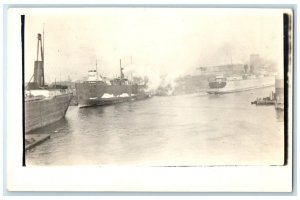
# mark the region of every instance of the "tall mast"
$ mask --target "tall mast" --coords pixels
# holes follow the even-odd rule
[[[133,82],[132,75],[132,70],[131,73],[131,82]],[[130,57],[131,61],[131,68],[132,66],[132,56]]]
[[[97,75],[96,79],[98,80],[98,76],[97,63],[97,58],[96,60],[96,75]]]
[[[38,58],[40,57],[38,56],[39,54],[39,35],[38,33],[37,42],[37,56],[36,61],[40,60]]]
[[[230,61],[231,65],[233,65],[232,60],[232,52],[230,48],[229,52],[230,56]]]
[[[122,71],[121,62],[121,58],[120,60],[120,80],[122,80]]]
[[[44,61],[44,25],[43,28],[43,39],[41,47],[41,51],[42,61]]]
[[[44,69],[44,24],[43,27],[43,35],[42,50],[42,56],[41,54],[43,63],[42,65],[43,65],[42,75],[43,81],[42,79],[43,83],[43,87],[45,84]]]

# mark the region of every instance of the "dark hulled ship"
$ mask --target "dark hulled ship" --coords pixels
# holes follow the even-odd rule
[[[144,91],[145,89],[145,84],[139,85],[130,81],[124,77],[123,69],[121,65],[121,59],[120,61],[120,77],[110,80],[106,78],[99,75],[97,69],[88,71],[88,80],[77,83],[75,85],[78,102],[78,107],[99,106],[125,102],[128,101],[143,99],[149,97]]]
[[[33,82],[30,80],[25,89],[25,97],[24,101],[25,109],[25,131],[26,133],[31,131],[45,126],[55,122],[59,120],[64,117],[67,111],[70,101],[72,97],[72,92],[65,86],[53,84],[52,86],[45,85],[44,72],[44,45],[42,42],[41,34],[38,34],[37,55],[37,59],[34,63],[34,73],[31,79],[33,78]],[[39,49],[40,51],[40,61],[39,58]]]

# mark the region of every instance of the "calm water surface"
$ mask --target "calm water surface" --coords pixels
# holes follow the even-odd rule
[[[268,96],[273,89],[269,87],[245,92],[220,95],[195,94],[178,96],[154,97],[150,99],[107,106],[85,108],[79,109],[73,106],[69,107],[65,119],[34,132],[40,134],[51,133],[50,139],[26,153],[26,166],[35,165],[134,165],[157,166],[215,165],[259,165],[282,164],[284,152],[284,131],[283,112],[275,110],[274,106],[259,106],[251,105],[251,101],[255,100],[257,96]]]

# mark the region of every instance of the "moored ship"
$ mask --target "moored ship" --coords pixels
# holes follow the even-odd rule
[[[106,105],[125,102],[128,101],[143,99],[149,97],[145,92],[145,85],[139,85],[130,81],[124,77],[123,69],[121,65],[121,59],[120,62],[120,77],[110,80],[106,78],[99,75],[97,70],[88,70],[88,80],[81,82],[75,84],[76,91],[78,102],[78,108],[93,106],[97,106]]]
[[[217,76],[213,79],[209,81],[209,89],[207,89],[207,93],[212,94],[220,94],[238,92],[255,89],[266,87],[274,86],[275,82],[274,80],[274,76],[256,75],[252,74],[252,75],[243,74],[245,75],[230,76],[226,77],[222,75]]]
[[[275,80],[275,108],[278,110],[284,110],[284,79],[282,77],[278,76],[277,76]]]
[[[30,80],[25,89],[25,97],[24,101],[25,115],[25,133],[27,133],[34,130],[45,126],[55,122],[59,120],[64,117],[67,111],[70,102],[72,97],[72,93],[66,86],[56,85],[49,86],[45,84],[44,75],[44,46],[42,43],[41,34],[38,35],[37,59],[34,63],[34,73],[31,79],[34,78],[33,82]],[[39,61],[39,47],[40,49],[41,58]]]

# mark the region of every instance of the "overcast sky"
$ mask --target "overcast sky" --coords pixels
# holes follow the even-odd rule
[[[137,8],[133,9],[117,8],[113,9],[103,8],[89,12],[56,12],[54,9],[52,13],[26,15],[25,20],[25,80],[28,82],[33,73],[33,63],[36,59],[37,33],[42,33],[44,25],[45,35],[45,71],[46,83],[61,79],[65,80],[69,75],[73,80],[79,80],[86,76],[88,70],[95,68],[96,58],[98,62],[98,71],[105,76],[112,77],[119,73],[119,59],[122,59],[126,73],[131,71],[137,75],[157,76],[164,74],[174,76],[197,73],[196,67],[226,64],[231,62],[236,63],[248,63],[250,54],[258,54],[266,60],[272,61],[278,69],[282,70],[283,47],[282,22],[282,12],[266,11],[242,11],[237,9],[224,11],[219,9],[209,10],[186,8],[188,9]],[[131,58],[134,63],[130,66]]]

